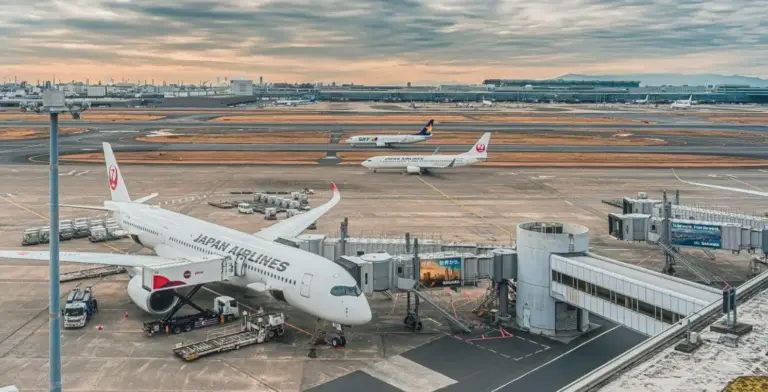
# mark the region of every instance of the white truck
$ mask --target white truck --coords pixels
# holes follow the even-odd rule
[[[237,302],[234,298],[227,296],[219,296],[214,299],[214,310],[205,310],[199,313],[191,315],[158,320],[144,323],[143,329],[149,336],[153,336],[155,333],[178,334],[182,332],[188,332],[194,329],[221,324],[231,321],[239,317],[239,307]]]
[[[68,296],[66,302],[62,311],[64,323],[64,328],[81,328],[85,326],[87,322],[98,310],[97,303],[91,287],[81,290],[76,288],[71,291]]]
[[[252,204],[246,203],[242,203],[238,204],[238,212],[242,213],[243,214],[253,214],[254,212],[254,207]]]

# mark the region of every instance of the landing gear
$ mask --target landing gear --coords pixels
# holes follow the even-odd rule
[[[346,346],[346,339],[344,335],[343,326],[339,324],[333,323],[333,326],[335,330],[334,334],[330,341],[331,346],[335,348],[340,348]]]
[[[315,328],[311,338],[310,343],[312,346],[309,351],[309,358],[316,358],[316,349],[313,347],[320,345],[327,344],[335,348],[341,348],[346,346],[347,341],[344,335],[343,326],[339,324],[333,323],[334,330],[330,338],[331,339],[326,339],[326,321],[319,319],[316,322]]]

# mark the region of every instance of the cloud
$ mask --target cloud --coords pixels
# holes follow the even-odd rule
[[[262,75],[271,80],[379,83],[433,81],[450,74],[451,80],[474,82],[496,77],[550,77],[569,72],[685,72],[689,70],[766,76],[768,61],[768,11],[763,0],[622,0],[572,0],[531,2],[526,0],[356,0],[251,1],[241,0],[160,2],[143,0],[30,0],[0,7],[0,32],[4,37],[3,55],[0,59],[0,73],[39,78],[31,72],[55,73],[79,78],[103,76],[104,72],[135,79],[172,77],[186,75],[206,79],[214,75]]]

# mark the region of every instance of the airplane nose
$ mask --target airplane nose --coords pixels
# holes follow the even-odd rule
[[[366,324],[372,320],[372,314],[371,309],[367,301],[363,298],[357,312],[353,317],[354,322],[358,325]]]

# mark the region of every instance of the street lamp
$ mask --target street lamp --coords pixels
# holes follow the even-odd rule
[[[49,299],[49,375],[50,386],[49,391],[54,392],[62,392],[61,373],[60,290],[59,269],[59,220],[58,181],[59,177],[58,158],[58,119],[59,113],[71,113],[74,119],[79,119],[81,111],[86,110],[88,107],[71,105],[66,104],[63,92],[55,91],[44,91],[42,105],[35,105],[33,111],[38,113],[45,112],[50,114],[50,121],[51,125],[49,162],[50,168],[49,178],[50,196],[50,211],[49,216],[50,226]]]

